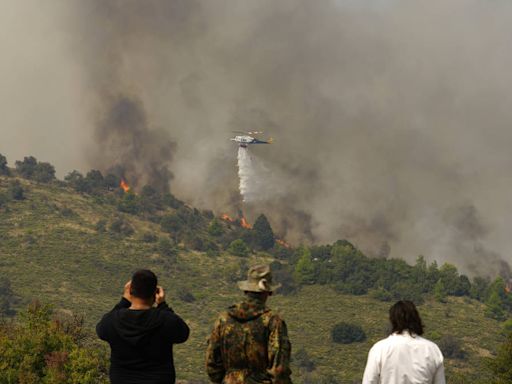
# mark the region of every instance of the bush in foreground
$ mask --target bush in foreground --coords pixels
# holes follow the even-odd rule
[[[83,345],[84,337],[82,329],[82,322],[76,318],[65,320],[55,320],[49,307],[34,303],[14,321],[7,322],[0,325],[0,383],[24,383],[95,384],[108,383],[107,368],[107,360],[103,350],[88,348]]]

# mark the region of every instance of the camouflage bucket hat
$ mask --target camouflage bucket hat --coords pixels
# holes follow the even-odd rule
[[[269,265],[258,265],[250,268],[248,272],[248,276],[247,280],[238,282],[238,286],[242,291],[257,292],[272,292],[281,287],[281,284],[272,284],[272,276]]]

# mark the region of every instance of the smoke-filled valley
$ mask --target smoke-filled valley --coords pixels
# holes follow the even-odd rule
[[[4,5],[4,29],[17,25],[15,34],[4,35],[6,60],[1,65],[3,77],[19,68],[16,78],[8,80],[0,96],[6,111],[2,118],[0,151],[12,159],[31,154],[54,164],[63,175],[75,168],[118,172],[139,189],[148,182],[161,190],[170,187],[173,193],[194,206],[235,214],[240,208],[253,220],[261,212],[267,215],[278,233],[291,242],[330,242],[345,237],[372,255],[398,257],[413,261],[420,253],[430,260],[455,262],[465,273],[508,274],[511,243],[508,233],[512,207],[508,192],[512,185],[510,147],[512,141],[510,95],[512,55],[509,50],[511,5],[506,1],[448,0],[417,2],[398,0],[360,2],[352,0],[315,2],[304,0],[227,1],[167,0],[134,1],[98,0],[48,4],[40,13],[37,1]],[[229,139],[233,130],[262,130],[276,139],[273,145],[250,148],[251,176],[237,167],[237,148]],[[246,188],[240,197],[239,172]],[[54,141],[43,140],[43,133],[59,138]]]

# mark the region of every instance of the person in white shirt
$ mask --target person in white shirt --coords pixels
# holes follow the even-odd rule
[[[424,326],[415,305],[410,301],[399,301],[390,308],[389,314],[392,330],[390,336],[374,344],[369,353],[362,384],[446,384],[445,378],[442,353],[436,344],[422,337]]]

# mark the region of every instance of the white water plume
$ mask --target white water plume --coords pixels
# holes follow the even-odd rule
[[[238,164],[239,186],[240,193],[242,197],[244,202],[250,202],[255,198],[254,193],[254,188],[254,181],[256,176],[253,171],[252,160],[247,148],[239,147],[238,154]]]
[[[279,172],[275,172],[272,167],[266,166],[263,159],[252,155],[247,147],[239,147],[238,154],[238,162],[239,190],[244,203],[260,202],[273,199],[277,197],[282,196],[286,188],[283,184],[284,177],[279,177]]]

